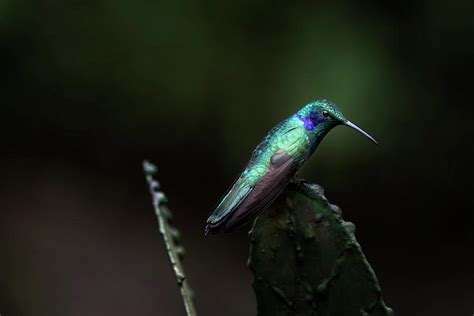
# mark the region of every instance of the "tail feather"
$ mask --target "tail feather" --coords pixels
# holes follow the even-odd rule
[[[253,189],[246,181],[242,179],[238,179],[229,190],[225,195],[220,202],[213,211],[209,217],[207,221],[206,230],[205,228],[206,236],[209,232],[218,231],[219,226],[224,223],[227,219],[239,206],[243,202]]]

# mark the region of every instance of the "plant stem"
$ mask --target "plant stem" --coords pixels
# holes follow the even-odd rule
[[[197,316],[193,298],[193,292],[185,275],[182,262],[184,254],[184,248],[179,245],[179,231],[169,224],[171,218],[171,213],[165,205],[167,200],[165,194],[160,189],[160,185],[158,181],[153,178],[157,170],[156,166],[147,161],[143,161],[143,169],[150,192],[152,197],[152,201],[159,224],[159,230],[163,238],[165,245],[183,300],[187,315],[190,316]]]
[[[304,316],[308,315],[327,316],[341,315],[348,316],[393,316],[393,311],[385,304],[377,278],[354,235],[355,226],[351,223],[343,220],[340,208],[330,203],[324,195],[323,189],[317,185],[307,183],[300,179],[292,182],[272,205],[255,220],[250,236],[251,244],[249,267],[254,275],[253,284],[257,300],[258,316]]]

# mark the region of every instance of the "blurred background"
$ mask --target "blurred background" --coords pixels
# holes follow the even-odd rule
[[[0,174],[0,312],[1,316],[84,315],[184,315],[184,310],[157,226],[140,165],[147,157],[159,166],[158,174],[187,251],[185,265],[201,315],[256,315],[256,304],[251,286],[251,273],[246,269],[249,241],[245,230],[232,234],[203,237],[206,216],[247,161],[253,149],[269,129],[313,99],[326,98],[339,105],[347,117],[373,135],[382,145],[378,148],[349,128],[340,127],[331,132],[302,171],[302,176],[323,186],[330,201],[342,208],[345,219],[356,223],[356,235],[378,276],[387,303],[399,315],[470,315],[474,313],[473,144],[474,129],[473,118],[474,25],[472,1],[400,1],[389,3],[368,0],[349,2],[240,1],[236,2],[183,0],[174,1],[120,0],[74,1],[0,0]]]

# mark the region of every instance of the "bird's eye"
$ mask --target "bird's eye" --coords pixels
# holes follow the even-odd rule
[[[329,117],[329,112],[324,110],[322,113],[323,116],[325,117]]]

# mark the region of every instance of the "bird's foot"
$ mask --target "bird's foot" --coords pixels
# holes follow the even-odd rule
[[[290,180],[290,183],[297,185],[299,185],[303,183],[306,183],[306,180],[298,175],[299,174],[295,174]]]

